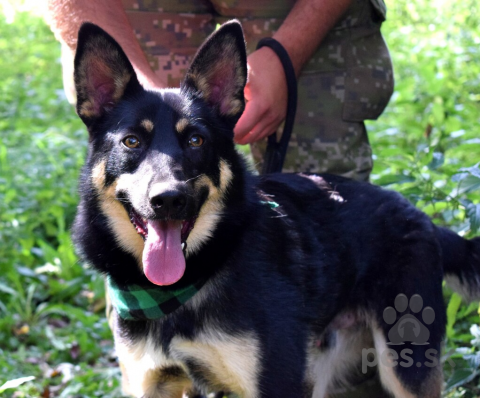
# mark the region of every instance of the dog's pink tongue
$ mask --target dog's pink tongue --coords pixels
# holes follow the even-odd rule
[[[181,222],[177,221],[152,221],[148,220],[148,234],[145,243],[143,254],[143,264],[145,276],[153,283],[157,285],[170,285],[178,281],[184,274],[186,265],[181,245]]]

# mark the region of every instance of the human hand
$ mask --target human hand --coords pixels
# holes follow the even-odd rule
[[[286,116],[288,92],[285,74],[281,63],[274,51],[267,47],[263,47],[249,55],[247,60],[248,66],[248,80],[244,92],[247,103],[243,114],[238,121],[234,130],[235,142],[242,145],[252,143],[260,140],[275,132]]]

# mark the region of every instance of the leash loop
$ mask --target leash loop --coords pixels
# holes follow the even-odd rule
[[[276,133],[271,134],[268,138],[267,148],[262,169],[262,174],[281,172],[284,164],[286,154],[294,123],[297,105],[297,81],[294,69],[290,58],[284,47],[276,40],[270,37],[260,39],[257,46],[257,50],[263,47],[269,47],[275,52],[282,64],[285,74],[287,85],[288,98],[287,103],[287,111],[282,136],[277,143]]]

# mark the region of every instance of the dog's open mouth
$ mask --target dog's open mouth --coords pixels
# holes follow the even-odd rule
[[[130,219],[137,232],[145,241],[145,245],[143,253],[143,269],[146,277],[153,283],[157,285],[170,285],[178,281],[184,275],[186,264],[185,259],[186,243],[187,239],[195,224],[195,219],[183,220],[153,220],[142,218],[131,206],[130,211]]]

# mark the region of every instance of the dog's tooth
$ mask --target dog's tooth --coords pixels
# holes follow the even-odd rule
[[[181,244],[181,247],[183,251],[185,247],[185,242]]]

